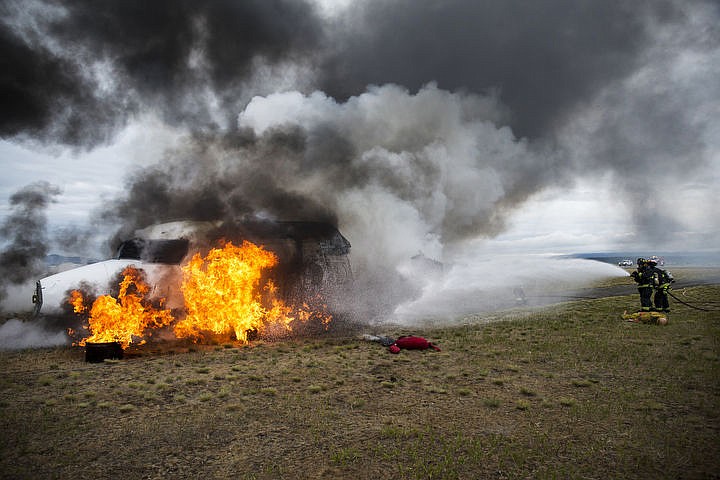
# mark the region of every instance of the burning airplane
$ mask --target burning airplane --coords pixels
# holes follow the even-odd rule
[[[115,258],[52,275],[38,280],[33,298],[36,315],[70,314],[70,318],[82,319],[83,327],[68,330],[79,344],[117,342],[123,347],[144,342],[154,334],[199,342],[211,337],[247,342],[250,335],[275,335],[290,332],[299,325],[314,323],[327,328],[332,319],[333,304],[352,283],[352,273],[349,260],[350,244],[332,225],[315,222],[281,222],[255,221],[232,225],[215,222],[175,222],[157,225],[136,231],[135,237],[120,243]]]

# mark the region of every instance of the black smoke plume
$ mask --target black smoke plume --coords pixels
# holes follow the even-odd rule
[[[12,212],[5,220],[0,228],[0,240],[3,246],[0,252],[0,301],[4,298],[7,286],[11,284],[20,284],[31,278],[42,270],[44,258],[47,254],[47,247],[48,241],[46,229],[47,221],[45,210],[54,197],[60,193],[59,188],[46,182],[39,182],[25,186],[10,196]]]
[[[129,1],[88,1],[39,2],[28,6],[26,2],[7,0],[0,5],[3,19],[0,24],[0,94],[5,112],[0,122],[0,137],[29,137],[46,142],[88,147],[104,143],[134,115],[150,109],[160,114],[168,123],[196,128],[215,128],[219,122],[225,125],[236,113],[238,99],[243,98],[243,82],[258,65],[279,63],[310,55],[318,45],[322,29],[311,5],[301,0],[245,1],[219,0],[196,2],[191,0]],[[214,102],[219,105],[219,115],[208,104]]]
[[[449,0],[441,2],[405,0],[395,1],[370,0],[356,3],[351,14],[341,23],[345,32],[324,65],[326,72],[321,81],[321,89],[337,98],[344,99],[361,92],[369,85],[396,83],[415,91],[432,79],[441,88],[452,91],[462,90],[480,93],[499,88],[501,101],[513,112],[510,124],[517,135],[533,137],[544,135],[556,128],[576,106],[613,81],[624,77],[636,69],[646,48],[653,41],[649,18],[655,22],[668,23],[681,21],[682,13],[676,2],[666,0],[630,3],[619,0],[574,2],[565,0],[526,1],[522,0],[492,1]]]

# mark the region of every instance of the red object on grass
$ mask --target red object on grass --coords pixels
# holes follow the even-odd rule
[[[423,350],[430,348],[440,352],[440,348],[422,337],[412,336],[404,336],[397,339],[389,348],[391,353],[398,353],[402,349],[406,349],[410,350],[414,349]]]

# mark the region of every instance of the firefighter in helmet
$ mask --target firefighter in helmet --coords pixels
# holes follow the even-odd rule
[[[674,280],[672,274],[666,270],[657,267],[657,262],[651,259],[647,261],[648,268],[651,270],[653,276],[654,300],[654,304],[655,310],[665,312],[670,312],[668,293]]]
[[[637,269],[631,273],[631,276],[638,285],[638,290],[640,295],[641,311],[646,311],[648,312],[652,310],[652,296],[654,284],[653,281],[653,272],[644,258],[638,258],[636,262],[637,264]]]

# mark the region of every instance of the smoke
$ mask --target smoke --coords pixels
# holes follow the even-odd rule
[[[477,231],[478,216],[493,224],[483,227],[484,232],[501,232],[508,213],[527,198],[526,193],[586,172],[617,175],[616,188],[632,208],[639,230],[652,240],[677,237],[688,223],[661,201],[651,200],[653,184],[668,177],[695,180],[717,165],[717,85],[720,12],[715,2],[662,0],[651,2],[589,1],[571,5],[562,0],[487,2],[452,0],[447,2],[367,0],[345,4],[341,14],[326,16],[317,4],[309,1],[226,1],[92,2],[3,2],[0,35],[3,67],[0,90],[7,111],[0,123],[1,137],[89,148],[112,140],[116,131],[147,111],[205,138],[245,142],[244,132],[237,131],[236,118],[253,98],[288,90],[305,97],[317,91],[341,105],[372,91],[369,85],[398,85],[411,100],[432,81],[438,90],[467,99],[494,97],[499,112],[485,120],[509,129],[513,137],[526,139],[530,149],[546,149],[542,162],[522,165],[529,188],[503,192],[503,201],[491,203],[498,213],[473,214],[465,236]],[[337,135],[334,119],[326,117],[325,153],[348,156],[344,137]],[[265,140],[286,149],[303,139],[302,125],[299,133],[283,132]],[[266,201],[286,203],[306,200],[273,192]],[[246,175],[263,176],[256,170]]]
[[[677,22],[681,13],[676,2],[666,1],[626,3],[621,0],[569,3],[563,0],[483,2],[455,0],[441,2],[404,0],[396,1],[371,0],[357,3],[339,27],[345,34],[340,35],[339,43],[325,65],[327,72],[321,83],[322,89],[335,97],[348,98],[372,84],[397,83],[415,91],[431,78],[443,89],[479,92],[500,87],[503,101],[513,113],[511,128],[521,136],[539,136],[552,130],[578,103],[591,96],[610,81],[624,77],[638,65],[643,51],[653,39],[647,20],[648,16],[660,22]]]
[[[433,259],[443,259],[472,238],[493,236],[504,229],[507,215],[529,196],[550,184],[563,181],[569,169],[567,157],[515,137],[509,128],[496,126],[507,112],[495,96],[449,93],[429,84],[415,94],[395,85],[378,86],[341,104],[319,91],[306,96],[294,91],[253,98],[239,116],[237,132],[189,137],[184,145],[168,153],[163,162],[136,174],[127,185],[128,195],[104,210],[103,216],[126,227],[119,237],[147,224],[181,219],[234,221],[251,218],[334,222],[353,243],[353,264],[358,274],[358,290],[364,293],[361,308],[378,316],[387,315],[399,303],[421,293],[397,268],[420,252]]]
[[[0,136],[31,137],[51,144],[57,142],[80,147],[92,147],[106,142],[136,115],[152,109],[170,124],[210,129],[228,126],[228,112],[235,111],[244,98],[243,92],[256,74],[291,75],[295,66],[284,64],[293,59],[308,56],[319,43],[322,29],[312,7],[303,1],[289,0],[265,1],[261,0],[197,2],[190,0],[163,0],[150,3],[102,1],[27,2],[8,0],[1,5],[0,48],[3,74],[0,78],[0,96],[6,109],[0,124]],[[272,88],[275,82],[265,82],[265,88]]]
[[[38,182],[26,186],[14,193],[9,199],[12,211],[0,227],[0,236],[3,246],[0,256],[0,300],[5,299],[7,286],[11,284],[21,284],[42,270],[42,262],[47,253],[47,244],[45,208],[53,201],[53,197],[60,193],[59,188],[47,182]]]
[[[24,322],[18,319],[9,319],[0,326],[0,350],[12,350],[28,348],[35,348],[61,346],[69,343],[68,337],[65,331],[49,330],[45,328],[37,322]]]
[[[659,246],[679,241],[694,230],[720,231],[718,213],[696,208],[711,201],[716,190],[719,140],[720,8],[710,0],[634,2],[595,0],[571,3],[561,0],[486,2],[451,0],[445,2],[368,0],[347,3],[341,15],[326,15],[310,0],[193,1],[37,2],[6,1],[0,6],[1,96],[8,107],[0,123],[0,136],[13,141],[90,148],[112,141],[119,129],[147,114],[187,133],[185,139],[157,161],[129,173],[124,194],[104,206],[97,219],[121,227],[113,241],[149,224],[179,219],[236,221],[248,218],[330,221],[350,238],[363,289],[387,310],[420,293],[424,287],[387,279],[405,278],[401,266],[418,254],[447,262],[465,254],[470,241],[502,234],[516,209],[547,188],[572,187],[576,178],[609,175],[614,179],[612,195],[624,198],[635,221],[638,238]]]
[[[717,153],[720,142],[718,116],[720,85],[716,80],[720,70],[720,29],[716,20],[720,19],[720,9],[716,3],[690,2],[681,10],[683,21],[679,23],[651,24],[655,42],[645,49],[641,63],[628,75],[606,84],[592,100],[576,110],[572,123],[565,124],[559,131],[558,136],[576,161],[592,174],[611,173],[619,193],[629,205],[639,232],[656,245],[673,244],[685,249],[687,238],[682,238],[682,232],[688,230],[687,217],[697,217],[697,211],[705,210],[703,221],[694,223],[693,231],[699,227],[712,235],[720,231],[720,215],[706,210],[704,206],[714,195],[720,158]],[[716,21],[706,24],[709,17]]]
[[[186,218],[195,220],[238,219],[253,215],[281,219],[303,219],[340,223],[344,228],[367,221],[377,222],[373,229],[385,231],[414,217],[419,225],[407,240],[421,235],[414,248],[423,247],[425,235],[431,244],[496,233],[503,229],[504,213],[549,181],[531,166],[542,163],[553,178],[560,179],[554,172],[553,164],[562,160],[558,156],[534,149],[527,141],[515,138],[509,129],[495,126],[492,120],[502,115],[502,109],[493,97],[453,94],[429,85],[414,95],[398,86],[379,87],[341,104],[319,92],[307,96],[293,92],[254,98],[239,116],[239,133],[190,138],[184,148],[170,152],[164,161],[131,177],[127,197],[105,210],[105,216],[119,216],[123,223],[138,227],[149,223]],[[371,211],[373,219],[362,219],[364,211]],[[373,225],[357,225],[358,234]],[[405,219],[396,220],[399,211]]]

